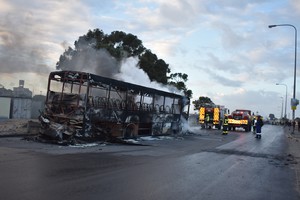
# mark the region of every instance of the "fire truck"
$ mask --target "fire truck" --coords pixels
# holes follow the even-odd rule
[[[224,116],[224,114],[226,114],[228,110],[228,109],[223,106],[208,104],[206,105],[204,105],[199,108],[199,123],[202,129],[203,128],[212,128],[221,129],[222,124]]]
[[[250,110],[238,109],[234,111],[228,117],[228,124],[229,130],[231,130],[235,131],[236,128],[242,128],[247,132],[251,131],[252,123],[252,119],[251,112]]]

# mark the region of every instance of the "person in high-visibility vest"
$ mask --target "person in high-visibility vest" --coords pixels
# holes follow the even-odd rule
[[[253,127],[253,134],[256,134],[256,125],[257,119],[256,115],[253,119],[252,123]]]
[[[255,137],[259,139],[261,139],[261,131],[262,127],[264,124],[264,123],[261,116],[257,116],[256,129],[256,136]]]
[[[228,116],[226,115],[224,116],[223,125],[223,133],[221,134],[226,135],[228,134]]]
[[[209,126],[210,118],[209,114],[206,114],[205,120],[205,124],[206,128],[211,128]]]

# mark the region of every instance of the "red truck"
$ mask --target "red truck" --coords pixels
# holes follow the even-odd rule
[[[235,131],[236,128],[242,128],[247,132],[251,131],[252,125],[252,121],[251,110],[238,109],[234,111],[228,117],[228,124],[229,130],[231,130]]]

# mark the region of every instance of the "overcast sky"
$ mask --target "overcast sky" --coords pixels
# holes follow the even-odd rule
[[[187,87],[193,91],[193,100],[203,96],[209,97],[217,104],[224,105],[231,110],[238,109],[249,109],[267,117],[271,112],[277,117],[281,116],[282,104],[287,89],[287,116],[291,118],[290,99],[293,95],[293,83],[295,48],[295,30],[288,26],[282,26],[269,29],[268,24],[291,24],[300,29],[300,0],[194,0],[133,0],[42,0],[0,0],[0,83],[6,88],[11,89],[18,86],[18,79],[25,79],[25,87],[33,90],[34,94],[45,93],[48,73],[55,70],[55,65],[61,55],[68,46],[73,47],[74,41],[91,29],[100,28],[106,35],[116,30],[134,34],[142,40],[145,47],[169,64],[172,73],[181,72],[188,74]],[[300,116],[300,105],[295,116]],[[296,91],[296,98],[300,98],[300,93]],[[276,85],[277,82],[286,85]],[[296,74],[300,74],[300,68]],[[297,82],[296,87],[300,89]]]

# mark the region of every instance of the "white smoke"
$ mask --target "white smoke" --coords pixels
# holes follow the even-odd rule
[[[152,88],[168,92],[175,93],[179,94],[181,92],[172,86],[167,86],[154,81],[151,82],[147,74],[143,70],[139,68],[138,63],[138,59],[134,57],[130,57],[128,58],[123,60],[120,68],[120,72],[117,74],[115,74],[113,78],[126,82],[139,85],[146,87]]]
[[[67,51],[64,55],[66,59],[62,59],[59,64],[59,68],[63,70],[72,70],[81,71],[94,74],[101,76],[115,79],[126,82],[135,84],[168,92],[180,94],[179,90],[173,86],[168,86],[158,83],[154,81],[151,82],[146,72],[139,67],[138,64],[139,61],[137,57],[124,58],[120,61],[115,58],[105,49],[95,49],[95,46],[97,43],[95,39],[91,40],[87,40],[83,38],[79,38],[79,39],[76,43],[76,51]]]
[[[72,55],[66,55],[67,61],[65,62],[60,63],[60,69],[64,70],[68,70],[83,71],[89,73],[95,74],[97,75],[111,78],[112,77],[117,73],[119,72],[119,65],[116,59],[110,55],[108,51],[104,49],[100,49],[98,50],[94,48],[89,46],[85,46],[84,49],[82,46],[81,48],[75,56],[71,54]]]

